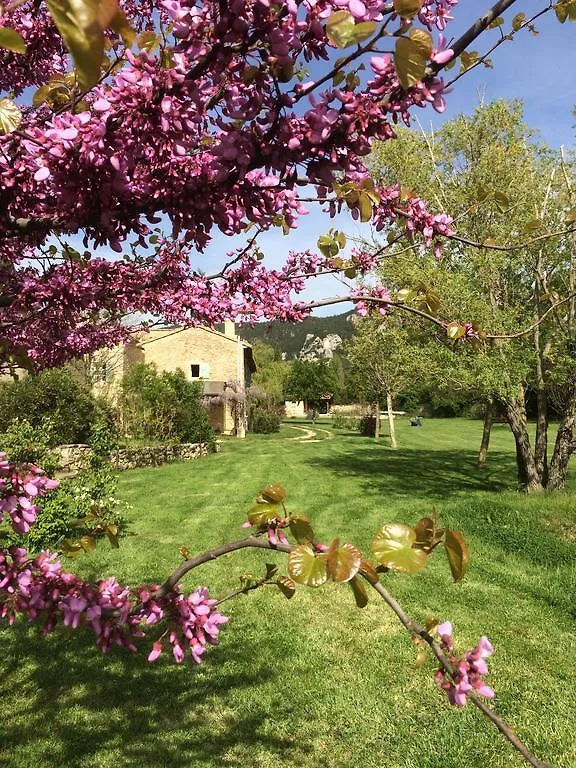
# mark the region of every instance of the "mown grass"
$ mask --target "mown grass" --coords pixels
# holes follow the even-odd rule
[[[524,764],[474,708],[450,709],[432,681],[433,663],[414,671],[415,648],[383,604],[375,599],[362,611],[355,608],[347,587],[332,585],[317,591],[301,589],[290,603],[271,587],[225,604],[231,620],[201,666],[178,667],[162,659],[154,665],[116,650],[103,657],[87,635],[40,637],[24,624],[0,634],[5,671],[2,681],[3,714],[0,729],[0,764],[15,768],[34,766],[110,768],[120,766],[199,768],[226,766],[341,768],[507,768]],[[183,545],[194,553],[244,534],[240,526],[258,488],[277,481],[287,488],[289,511],[307,513],[322,541],[337,535],[367,550],[374,531],[384,521],[414,522],[434,505],[444,522],[465,532],[473,558],[467,579],[454,585],[440,552],[426,571],[414,577],[386,576],[387,585],[417,620],[432,615],[453,620],[459,645],[466,649],[485,632],[496,646],[490,679],[498,693],[494,706],[538,755],[559,768],[576,766],[573,703],[576,692],[575,589],[576,520],[574,478],[565,493],[525,497],[515,492],[513,443],[506,427],[495,427],[487,470],[473,468],[481,430],[480,422],[436,420],[417,430],[399,420],[399,451],[343,431],[333,439],[304,443],[289,439],[302,433],[285,424],[280,434],[225,441],[222,453],[195,462],[123,473],[120,485],[122,496],[134,506],[119,552],[104,546],[74,565],[85,576],[115,575],[130,583],[160,580],[179,562],[178,548]],[[281,555],[241,551],[190,574],[187,585],[208,584],[216,596],[228,593],[244,572],[260,573],[266,560],[284,563]]]

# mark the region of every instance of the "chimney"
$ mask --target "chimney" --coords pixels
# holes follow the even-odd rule
[[[229,320],[224,322],[224,335],[231,338],[236,338],[235,322]]]

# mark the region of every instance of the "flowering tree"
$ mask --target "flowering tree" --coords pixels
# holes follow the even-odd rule
[[[342,210],[389,233],[390,243],[404,236],[440,253],[443,238],[457,238],[450,215],[435,211],[400,187],[378,187],[371,180],[364,161],[374,139],[392,140],[397,121],[408,123],[414,106],[443,110],[447,85],[440,72],[460,57],[462,70],[484,60],[466,48],[516,0],[500,0],[448,48],[442,35],[458,0],[235,0],[231,2],[180,0],[14,0],[0,5],[0,153],[0,365],[6,370],[18,365],[37,370],[121,341],[129,333],[121,319],[138,310],[174,323],[211,324],[224,320],[301,319],[312,307],[296,300],[307,279],[331,271],[362,277],[386,252],[355,251],[344,259],[345,236],[333,229],[319,240],[319,252],[289,253],[282,269],[267,268],[257,244],[260,233],[277,226],[288,235],[311,204],[321,205],[329,217]],[[293,581],[316,587],[328,579],[350,583],[360,606],[364,601],[361,577],[389,604],[407,630],[430,647],[441,665],[437,681],[456,705],[470,700],[485,712],[533,765],[542,765],[478,697],[492,695],[483,680],[491,647],[486,639],[464,657],[455,655],[449,624],[439,627],[440,639],[411,620],[381,584],[378,571],[350,544],[320,545],[306,519],[290,517],[284,508],[283,491],[275,487],[264,492],[249,519],[255,534],[185,561],[163,585],[130,590],[111,579],[93,585],[65,572],[54,554],[33,558],[17,547],[0,554],[0,606],[9,622],[19,613],[43,622],[46,633],[59,622],[71,628],[90,626],[104,651],[113,643],[133,649],[145,628],[157,633],[148,659],[154,660],[168,643],[179,662],[188,646],[196,662],[225,621],[203,587],[185,597],[176,586],[185,573],[202,563],[245,546],[288,552],[291,581],[279,579],[278,586],[290,594]],[[462,577],[468,556],[463,538],[425,517],[416,527],[383,525],[372,545],[380,570],[420,571],[433,550],[443,541],[455,577]],[[0,509],[18,532],[26,532],[36,516],[36,500],[53,485],[34,467],[15,467],[5,458],[0,465]],[[227,265],[211,276],[194,269],[193,253],[206,247],[217,230],[229,236],[246,234],[247,242],[229,253]],[[364,315],[372,305],[400,307],[434,321],[432,316],[392,298],[384,287],[361,285],[349,295]],[[509,39],[549,10],[562,21],[576,19],[575,0],[543,3],[532,19],[517,13],[505,38]],[[459,339],[478,336],[471,323],[435,321]],[[243,592],[277,577],[269,567],[262,581],[242,587]],[[297,545],[288,544],[282,532],[290,526]],[[101,246],[117,252],[115,259],[102,257]]]

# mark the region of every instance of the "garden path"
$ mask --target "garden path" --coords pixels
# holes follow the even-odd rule
[[[311,429],[294,425],[287,425],[292,429],[301,430],[304,434],[295,437],[287,438],[288,440],[297,441],[301,443],[320,442],[333,439],[334,435],[330,430],[319,428]],[[324,433],[325,437],[319,437],[317,433]]]

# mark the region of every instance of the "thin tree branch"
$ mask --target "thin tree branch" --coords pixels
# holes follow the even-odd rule
[[[295,549],[292,545],[279,543],[274,545],[266,538],[258,538],[250,536],[220,546],[185,561],[168,577],[155,593],[155,597],[161,597],[171,591],[181,578],[192,569],[230,553],[245,548],[257,548],[288,553]],[[443,669],[453,678],[457,671],[446,656],[440,644],[429,634],[427,630],[412,619],[397,601],[379,581],[374,583],[370,578],[364,577],[394,613],[405,628],[410,634],[419,636],[428,644]],[[506,723],[485,703],[472,693],[468,697],[473,704],[492,722],[509,742],[526,760],[534,768],[551,768],[553,767],[535,757]],[[229,599],[238,594],[248,592],[248,587],[234,591],[223,600]]]
[[[450,62],[458,56],[478,37],[482,34],[493,20],[499,16],[515,3],[517,0],[499,0],[490,10],[476,20],[468,30],[449,47],[455,52]],[[443,69],[449,61],[442,64],[433,63],[430,68],[432,72],[436,73]]]

